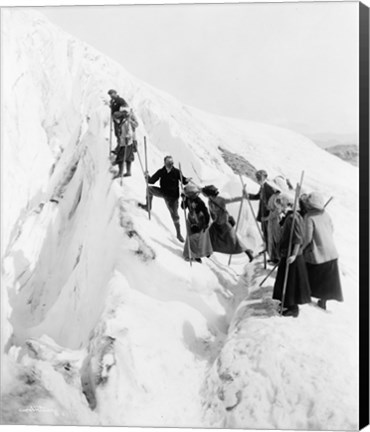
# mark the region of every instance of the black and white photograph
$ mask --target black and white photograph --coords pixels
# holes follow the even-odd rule
[[[369,43],[369,7],[357,1],[271,2],[85,5],[1,6],[1,425],[102,426],[268,430],[360,430],[369,414],[361,413],[361,393],[368,404],[368,344],[361,349],[366,368],[360,368],[361,343],[369,332],[360,325],[368,322],[368,262],[368,251]]]

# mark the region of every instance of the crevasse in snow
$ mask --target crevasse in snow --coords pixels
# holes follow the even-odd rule
[[[2,195],[3,280],[2,301],[2,423],[77,424],[266,428],[357,429],[358,360],[357,356],[358,252],[357,198],[358,169],[317,148],[310,140],[287,130],[262,124],[212,116],[183,104],[133,77],[118,64],[49,23],[43,16],[23,9],[2,10],[3,93]],[[335,196],[329,209],[335,223],[345,303],[330,305],[330,314],[305,304],[298,320],[278,318],[271,298],[273,278],[260,289],[259,283],[266,273],[260,259],[248,265],[244,256],[235,256],[229,268],[226,257],[217,254],[192,268],[182,258],[182,246],[177,242],[167,209],[162,201],[155,200],[151,222],[137,204],[145,198],[145,185],[138,161],[134,164],[133,177],[124,180],[123,187],[113,180],[108,156],[109,118],[106,90],[116,87],[134,108],[139,120],[139,152],[143,156],[143,136],[148,138],[150,172],[162,165],[163,155],[169,153],[182,163],[183,172],[200,184],[216,183],[224,195],[240,194],[239,180],[224,162],[218,146],[239,154],[257,167],[267,169],[271,177],[282,173],[296,183],[305,169],[305,190],[320,189],[326,197]],[[247,204],[243,208],[240,234],[256,252],[262,247]],[[249,190],[257,191],[257,184],[245,178]],[[239,205],[231,205],[230,210],[235,216]]]

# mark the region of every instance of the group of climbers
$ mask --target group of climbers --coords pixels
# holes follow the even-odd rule
[[[152,207],[153,196],[163,198],[169,211],[175,227],[178,241],[184,242],[180,227],[180,218],[178,213],[180,196],[179,183],[184,184],[184,190],[181,196],[181,207],[188,209],[186,224],[187,228],[187,237],[183,254],[185,259],[200,262],[202,257],[208,257],[214,252],[230,254],[246,253],[251,261],[253,257],[253,252],[242,244],[235,231],[231,222],[231,218],[226,209],[226,203],[241,201],[242,197],[227,199],[218,196],[218,189],[214,185],[206,186],[201,189],[188,178],[182,175],[179,169],[174,166],[174,162],[172,156],[165,156],[164,161],[164,166],[158,170],[151,176],[147,176],[148,187],[147,194],[147,203],[138,205],[149,212]],[[208,199],[208,208],[200,196],[202,192]],[[159,179],[160,187],[153,186]]]
[[[241,201],[242,197],[227,199],[218,196],[218,189],[212,185],[203,188],[202,192],[208,199],[209,207],[213,222],[208,231],[209,213],[199,195],[201,191],[194,185],[189,183],[191,179],[183,176],[175,166],[172,156],[167,155],[164,159],[164,166],[156,171],[151,177],[146,172],[147,188],[147,203],[138,205],[149,212],[152,207],[153,196],[163,198],[169,211],[176,230],[177,239],[181,242],[185,241],[181,233],[179,212],[178,214],[180,196],[179,185],[181,181],[185,186],[182,205],[189,209],[187,224],[189,235],[188,241],[191,245],[191,257],[187,256],[189,248],[187,243],[183,252],[185,259],[193,259],[199,262],[202,257],[211,255],[212,251],[229,254],[236,254],[244,252],[248,255],[250,262],[253,258],[253,252],[249,249],[239,240],[231,223],[231,218],[226,209],[226,204],[233,202]],[[124,99],[120,97],[115,90],[108,90],[111,98],[111,113],[115,126],[115,134],[117,138],[117,148],[111,152],[117,155],[114,164],[118,164],[119,170],[114,178],[122,177],[123,170],[123,159],[126,163],[127,170],[124,176],[131,176],[131,163],[134,159],[134,154],[137,150],[135,131],[138,126],[138,122],[133,112]],[[159,179],[160,187],[153,186]],[[212,242],[212,250],[209,247]],[[207,234],[201,235],[207,231]]]
[[[327,300],[343,301],[338,264],[338,253],[335,246],[333,236],[333,225],[330,217],[326,210],[323,196],[319,193],[301,194],[298,201],[298,207],[294,215],[294,226],[293,222],[293,198],[292,193],[293,187],[289,180],[279,176],[274,179],[275,186],[267,181],[268,175],[265,170],[256,171],[256,181],[261,185],[258,194],[246,194],[247,198],[251,200],[259,199],[259,209],[257,219],[261,224],[264,239],[271,264],[276,265],[278,269],[273,292],[273,298],[282,301],[284,296],[284,304],[280,306],[282,315],[297,317],[299,313],[299,304],[311,303],[311,297],[318,297],[318,306],[325,310]],[[283,297],[284,282],[287,264],[289,265],[289,270]],[[289,243],[291,243],[291,252],[288,258]]]
[[[338,255],[333,238],[333,224],[326,210],[322,195],[316,192],[300,195],[297,208],[293,213],[292,184],[281,175],[274,179],[274,186],[268,180],[268,173],[264,170],[256,171],[255,178],[260,187],[258,193],[252,195],[244,189],[241,197],[225,198],[219,195],[218,189],[213,185],[199,187],[189,178],[183,175],[175,166],[171,155],[164,157],[164,165],[151,176],[146,171],[147,199],[145,204],[138,203],[140,207],[149,212],[152,208],[153,196],[163,198],[169,211],[176,230],[177,239],[184,244],[183,255],[185,259],[202,263],[203,257],[210,257],[213,252],[223,253],[229,255],[245,253],[251,262],[256,256],[241,240],[236,232],[234,219],[227,211],[227,204],[239,202],[245,199],[259,201],[257,220],[261,227],[262,236],[269,256],[269,263],[278,267],[272,298],[280,300],[281,315],[297,317],[299,313],[299,305],[311,302],[311,296],[318,298],[318,306],[325,310],[327,300],[343,301],[338,265]],[[120,169],[114,178],[131,175],[131,166],[137,147],[135,131],[138,126],[138,121],[126,102],[115,90],[109,90],[111,113],[118,146],[112,151],[116,156],[115,163]],[[186,225],[187,233],[186,242],[181,233],[179,211],[180,197],[182,208],[187,210]],[[200,196],[202,193],[208,200],[208,208]],[[123,175],[123,165],[126,161],[126,173]],[[179,183],[183,190],[180,196]],[[153,185],[159,181],[159,187]]]
[[[278,194],[275,201],[277,206],[280,206],[281,213],[279,241],[277,250],[278,258],[278,269],[274,287],[273,298],[281,301],[284,297],[284,305],[280,304],[283,315],[297,317],[299,313],[299,305],[311,302],[311,296],[318,299],[317,305],[326,310],[326,301],[331,300],[343,301],[343,298],[338,265],[338,253],[334,243],[333,234],[333,226],[330,216],[326,211],[323,196],[316,191],[309,194],[302,194],[299,198],[297,211],[293,214],[293,197],[286,193]],[[285,297],[283,293],[284,280],[287,265],[289,265],[289,271],[285,291]],[[291,241],[291,251],[288,257],[288,249]]]

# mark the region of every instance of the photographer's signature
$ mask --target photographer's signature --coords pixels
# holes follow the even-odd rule
[[[19,412],[30,413],[52,413],[55,415],[57,415],[57,411],[55,409],[41,406],[42,405],[30,405],[30,406],[23,408],[19,408]]]

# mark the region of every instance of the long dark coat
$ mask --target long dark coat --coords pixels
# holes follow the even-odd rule
[[[300,249],[295,261],[289,265],[289,270],[285,296],[284,307],[288,307],[300,304],[311,303],[310,286],[306,266],[302,253],[303,239],[303,234],[304,230],[302,217],[297,211],[294,226],[292,245],[292,252],[296,244],[300,244]],[[291,211],[282,222],[282,234],[280,242],[279,251],[281,258],[278,268],[277,276],[274,285],[273,298],[282,301],[283,293],[283,286],[284,282],[289,241],[293,218],[293,214]]]
[[[228,254],[237,254],[245,252],[247,248],[241,241],[229,221],[229,214],[226,209],[226,200],[219,196],[210,198],[208,203],[210,212],[213,222],[210,227],[209,230],[213,251]]]
[[[188,244],[190,243],[191,258],[198,258],[207,257],[212,254],[213,251],[208,228],[210,217],[207,207],[200,197],[196,197],[192,199],[186,197],[185,201],[180,206],[188,209],[187,226],[187,236],[183,252],[184,258],[189,259],[189,248]]]

